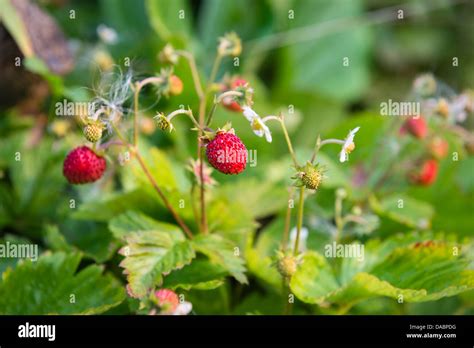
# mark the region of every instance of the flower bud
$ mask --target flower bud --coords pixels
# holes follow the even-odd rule
[[[224,35],[223,37],[219,38],[218,53],[219,55],[224,56],[238,56],[241,54],[242,48],[241,41],[240,39],[235,32],[231,32]]]
[[[176,52],[174,48],[171,44],[167,44],[159,54],[158,56],[159,60],[163,62],[164,63],[176,65],[179,59],[179,55]]]
[[[157,126],[160,130],[165,131],[169,131],[171,132],[174,128],[172,124],[168,118],[162,113],[158,113],[154,118],[156,120]]]
[[[437,87],[437,83],[433,75],[431,74],[423,74],[415,79],[413,86],[414,89],[416,93],[423,97],[428,97],[433,95],[436,91]]]

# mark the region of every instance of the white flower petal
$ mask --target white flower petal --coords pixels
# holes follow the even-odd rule
[[[192,310],[192,304],[189,302],[184,302],[179,304],[173,313],[173,315],[185,315],[189,314]]]
[[[262,137],[264,134],[264,130],[262,129],[253,129],[254,134],[260,137]]]
[[[252,121],[256,118],[259,118],[258,114],[252,109],[248,106],[247,105],[242,107],[243,113],[246,118],[249,122],[254,122]]]
[[[340,162],[342,163],[348,160],[348,156],[344,148],[343,148],[340,153],[339,158]]]
[[[265,136],[266,141],[270,143],[272,142],[272,137],[271,132],[268,126],[261,120],[258,121],[260,121],[260,125]]]
[[[306,242],[308,237],[309,231],[306,227],[302,226],[300,233],[299,246],[298,245],[299,252],[303,252],[306,251]],[[294,227],[290,232],[290,239],[289,246],[293,246],[296,240],[297,232],[297,227]]]

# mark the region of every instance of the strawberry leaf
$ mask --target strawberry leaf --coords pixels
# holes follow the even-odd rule
[[[41,256],[35,263],[30,260],[20,261],[15,268],[9,268],[3,273],[0,285],[0,314],[32,315],[53,314],[98,314],[118,305],[125,299],[125,293],[120,283],[110,274],[103,274],[103,268],[96,265],[89,266],[77,272],[81,257],[79,253],[66,253],[60,252]]]
[[[290,282],[290,287],[297,297],[303,301],[309,303],[335,302],[341,304],[354,304],[366,299],[382,296],[405,302],[421,302],[437,300],[441,298],[455,295],[474,288],[474,271],[469,269],[470,259],[459,250],[459,246],[452,243],[435,241],[427,241],[408,244],[402,240],[398,240],[402,245],[397,247],[393,239],[383,243],[372,243],[364,261],[360,262],[354,260],[344,259],[341,268],[341,277],[337,279],[334,271],[322,256],[314,252],[310,252],[305,255],[303,262]]]
[[[119,265],[125,269],[124,273],[127,274],[128,285],[128,289],[131,296],[139,298],[144,297],[152,287],[161,285],[163,281],[163,275],[170,273],[173,270],[181,268],[185,265],[190,263],[195,256],[195,253],[191,244],[184,236],[182,232],[178,230],[153,230],[151,231],[144,231],[132,232],[126,235],[125,240],[127,245],[120,250],[120,253],[126,257]]]
[[[195,259],[191,264],[187,265],[181,269],[173,271],[172,273],[165,277],[162,287],[174,289],[181,288],[185,290],[195,289],[200,290],[210,290],[218,287],[222,285],[224,281],[224,278],[228,273],[225,268],[218,264],[210,262],[209,260],[199,259]]]
[[[235,279],[241,283],[248,283],[247,278],[244,273],[246,270],[244,265],[244,261],[242,258],[235,254],[235,245],[231,242],[216,234],[212,234],[210,235],[200,235],[193,239],[192,243],[196,251],[201,253],[209,257],[210,261],[221,266],[231,274]]]

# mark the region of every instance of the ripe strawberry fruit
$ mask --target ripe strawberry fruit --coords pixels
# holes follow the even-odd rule
[[[231,97],[228,97],[223,99],[222,104],[224,107],[231,111],[238,112],[242,112],[242,109],[238,102],[236,101]],[[229,90],[233,90],[237,88],[237,87],[244,86],[247,84],[247,80],[240,78],[236,78],[232,83]]]
[[[428,130],[427,124],[425,119],[424,118],[420,116],[421,117],[407,119],[404,123],[400,131],[403,135],[406,131],[417,138],[422,139],[426,137]]]
[[[428,186],[434,183],[436,179],[438,171],[438,162],[433,159],[429,159],[422,163],[421,169],[418,171],[410,174],[411,181],[417,185]]]
[[[216,169],[222,173],[227,174],[239,174],[246,168],[247,156],[247,149],[240,139],[231,131],[227,132],[217,132],[216,136],[207,144],[206,151],[206,155],[210,164]]]
[[[101,178],[106,168],[106,162],[104,158],[98,155],[87,146],[82,146],[72,150],[67,156],[64,162],[63,170],[63,174],[70,184],[82,184],[94,182]]]

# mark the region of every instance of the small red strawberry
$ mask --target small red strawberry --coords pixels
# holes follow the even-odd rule
[[[438,162],[433,159],[429,159],[422,163],[421,169],[410,174],[411,181],[415,184],[424,186],[428,186],[434,183],[436,179],[438,171]]]
[[[174,312],[178,306],[179,304],[179,299],[177,294],[171,290],[167,289],[161,289],[157,291],[154,293],[158,306],[165,312]]]
[[[403,135],[406,131],[417,138],[422,139],[426,137],[428,130],[427,124],[424,118],[420,116],[417,118],[411,118],[406,120],[400,130],[400,131]]]
[[[175,75],[171,75],[169,78],[169,92],[172,96],[176,96],[181,94],[183,90],[183,83],[179,77]]]
[[[231,97],[228,97],[223,99],[222,104],[224,107],[231,111],[238,112],[242,112],[242,109],[238,102],[236,101]],[[248,83],[245,79],[240,78],[236,78],[231,84],[229,90],[233,90],[237,88],[237,87],[244,86]]]
[[[442,159],[446,157],[448,153],[449,147],[449,143],[444,139],[440,137],[436,137],[432,139],[428,145],[428,149],[430,153],[434,158],[438,159]]]
[[[210,164],[216,169],[222,173],[227,174],[239,174],[246,168],[247,156],[247,149],[240,139],[235,135],[232,129],[228,131],[218,131],[213,139],[209,141],[206,147],[206,155]]]
[[[87,146],[82,146],[72,150],[67,156],[64,162],[63,170],[63,174],[71,184],[82,184],[94,182],[101,178],[106,168],[106,162],[103,157],[99,156]]]

